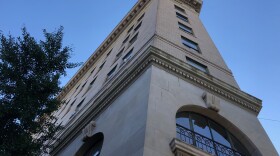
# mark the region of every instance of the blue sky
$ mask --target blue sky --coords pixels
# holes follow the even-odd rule
[[[278,81],[280,80],[280,21],[280,0],[274,0],[267,1],[246,0],[204,0],[202,11],[200,16],[202,21],[226,62],[233,73],[242,90],[263,100],[263,107],[262,111],[259,115],[260,120],[273,143],[280,153],[280,122],[267,120],[266,119],[280,120],[280,107],[279,103],[280,93],[280,85]],[[84,62],[107,36],[135,3],[138,0],[98,0],[100,1],[86,0],[81,1],[73,0],[0,0],[0,29],[5,34],[11,33],[15,37],[21,34],[21,28],[25,25],[30,33],[38,39],[42,39],[42,28],[52,32],[61,25],[64,26],[64,45],[70,45],[74,48],[72,59],[73,62]],[[78,69],[68,71],[68,76],[61,80],[64,85],[73,75]]]

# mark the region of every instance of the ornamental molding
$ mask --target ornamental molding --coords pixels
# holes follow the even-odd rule
[[[200,13],[202,7],[203,1],[201,0],[174,0],[180,3],[183,3],[189,6],[194,9],[197,13]]]
[[[204,92],[202,96],[202,98],[205,102],[207,108],[212,110],[216,112],[219,112],[220,110],[220,99],[216,96],[207,92]]]
[[[140,56],[137,56],[138,59],[132,58],[129,65],[124,65],[116,75],[116,76],[111,79],[110,83],[107,83],[100,92],[89,101],[84,108],[83,107],[84,112],[74,120],[70,120],[63,130],[58,134],[56,138],[60,138],[54,143],[50,154],[55,155],[73,139],[79,134],[86,125],[97,118],[99,114],[107,108],[121,93],[124,90],[138,78],[144,72],[152,66],[155,66],[164,70],[179,77],[184,80],[189,82],[201,88],[214,95],[229,101],[256,114],[256,115],[260,112],[262,105],[260,100],[236,88],[225,83],[220,80],[215,78],[208,74],[202,72],[194,68],[182,61],[150,45],[146,50],[141,51]]]
[[[138,0],[138,1],[135,5],[129,12],[107,37],[95,51],[90,57],[76,73],[69,81],[57,97],[59,99],[63,99],[65,96],[75,85],[86,73],[96,62],[102,54],[104,54],[106,51],[114,42],[120,35],[124,30],[132,21],[143,9],[151,0]]]
[[[83,139],[82,139],[85,143],[86,140],[94,135],[94,130],[96,126],[96,122],[95,121],[91,121],[88,125],[87,124],[83,130],[82,129]]]

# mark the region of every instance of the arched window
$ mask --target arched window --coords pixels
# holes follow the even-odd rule
[[[104,137],[103,133],[98,133],[94,135],[93,136],[86,139],[84,144],[83,145],[77,152],[75,155],[76,156],[100,156],[101,151],[103,143]]]
[[[89,149],[88,150],[84,155],[85,156],[99,156],[100,154],[103,142],[103,139],[98,141]]]
[[[177,138],[186,143],[195,146],[208,153],[212,155],[223,156],[249,156],[249,155],[245,147],[229,132],[222,126],[210,119],[202,115],[196,113],[190,112],[179,112],[176,116],[176,124]]]

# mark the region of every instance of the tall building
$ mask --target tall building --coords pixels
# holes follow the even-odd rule
[[[56,135],[58,139],[52,142],[51,155],[68,156],[163,156],[208,156],[212,155],[225,156],[277,156],[278,154],[259,121],[257,117],[262,107],[262,103],[259,99],[241,91],[233,76],[231,71],[227,66],[201,22],[199,16],[202,5],[202,0],[139,0],[135,5],[69,82],[58,97],[65,102],[56,113],[58,119],[56,123],[66,127]]]

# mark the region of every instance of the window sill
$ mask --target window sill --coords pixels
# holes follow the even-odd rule
[[[175,138],[171,141],[170,146],[172,151],[175,155],[176,156],[191,156],[195,155],[204,156],[211,156],[211,155],[201,150],[194,146],[190,145],[187,144],[183,142],[176,138]]]

